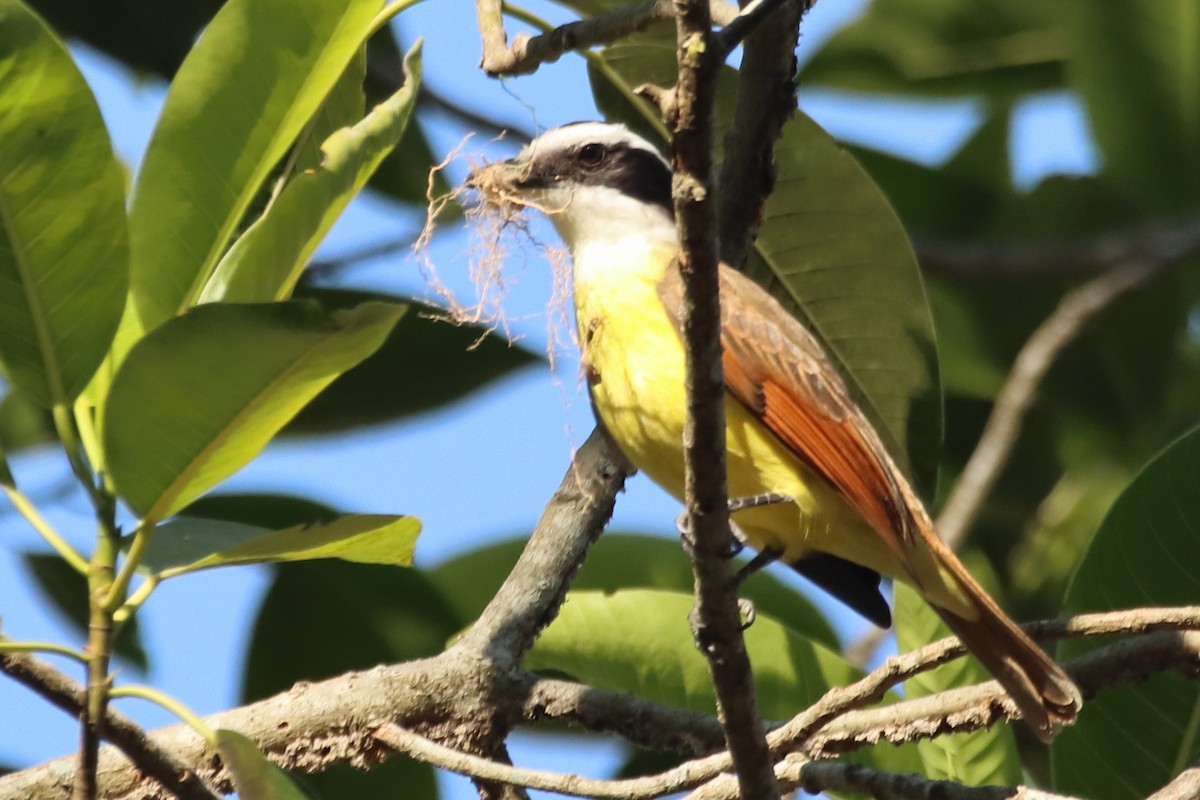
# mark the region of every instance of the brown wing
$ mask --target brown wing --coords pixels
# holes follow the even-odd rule
[[[1075,684],[998,607],[938,536],[930,518],[811,334],[754,282],[722,264],[721,281],[723,362],[728,390],[761,419],[774,434],[847,500],[891,549],[919,588],[923,588],[916,567],[918,560],[935,566],[942,579],[954,581],[968,605],[959,611],[934,606],[946,623],[1004,686],[1040,739],[1048,742],[1062,725],[1071,723],[1083,701]],[[677,269],[667,269],[659,293],[669,314],[679,322],[683,285]]]
[[[804,462],[842,495],[907,567],[906,545],[910,545],[927,517],[873,429],[850,396],[845,385],[810,332],[752,280],[722,264],[721,278],[723,367],[728,390],[749,409]],[[683,284],[677,269],[668,269],[659,291],[672,316],[678,316]]]

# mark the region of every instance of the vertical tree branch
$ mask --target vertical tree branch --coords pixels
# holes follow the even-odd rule
[[[735,121],[726,135],[723,163],[719,180],[720,194],[719,234],[722,258],[731,265],[741,265],[755,237],[766,200],[775,185],[774,143],[781,137],[783,126],[796,110],[795,56],[800,20],[816,0],[797,0],[783,3],[747,36],[739,74]]]
[[[708,659],[718,700],[718,707],[743,799],[779,798],[753,685],[753,677],[743,638],[732,566],[726,554],[731,538],[727,503],[724,406],[725,392],[721,358],[716,206],[711,177],[716,74],[723,63],[712,48],[710,15],[706,1],[680,0],[676,3],[678,75],[675,112],[668,124],[673,134],[674,200],[680,243],[679,265],[684,283],[684,336],[687,355],[688,420],[684,435],[687,515],[694,540],[693,558],[696,581],[697,605],[695,615],[697,639]]]

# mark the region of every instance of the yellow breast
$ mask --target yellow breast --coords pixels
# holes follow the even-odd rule
[[[613,249],[591,249],[575,253],[575,296],[579,339],[597,413],[631,462],[667,491],[681,500],[684,494],[683,435],[686,418],[685,366],[682,342],[657,293],[657,284],[673,253],[673,247],[630,247],[628,243],[616,243]],[[739,512],[734,519],[756,549],[770,546],[781,550],[790,562],[812,549],[833,553],[894,575],[898,568],[894,558],[832,489],[814,475],[735,399],[726,397],[729,496],[744,497],[774,491],[795,498],[796,504],[782,504]]]

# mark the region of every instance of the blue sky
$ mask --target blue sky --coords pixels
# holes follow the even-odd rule
[[[429,565],[492,540],[527,533],[561,477],[571,453],[592,428],[591,412],[578,380],[577,361],[564,334],[555,372],[529,368],[461,404],[396,425],[381,427],[337,440],[319,439],[276,445],[226,485],[230,489],[295,491],[349,510],[416,514],[426,527],[418,546],[418,564]],[[240,568],[203,573],[161,586],[141,614],[143,633],[155,664],[147,680],[204,714],[235,704],[249,626],[266,583],[265,570]],[[526,130],[597,117],[587,91],[582,59],[570,55],[530,77],[503,81],[488,80],[476,69],[479,48],[470,3],[430,3],[414,7],[397,22],[405,42],[425,35],[425,74],[430,87]],[[980,121],[977,106],[969,100],[931,104],[805,90],[801,95],[802,108],[835,135],[934,165],[948,157]],[[1068,94],[1030,98],[1014,118],[1012,167],[1017,185],[1028,188],[1050,172],[1087,172],[1096,166],[1081,108]],[[136,78],[94,53],[76,47],[77,58],[100,103],[119,155],[134,169],[144,149],[166,86]],[[0,608],[6,636],[77,643],[52,612],[43,610],[14,553],[43,547],[7,506],[0,506]],[[72,751],[77,735],[75,722],[16,685],[0,680],[0,710],[6,718],[28,721],[0,732],[0,764],[23,765]],[[532,249],[516,254],[503,308],[511,331],[530,349],[544,353],[551,339],[545,310],[551,295],[549,270]],[[418,230],[423,220],[372,197],[354,202],[320,252],[329,257]],[[519,764],[602,773],[615,759],[616,746],[562,744],[548,750],[529,736],[518,736],[512,752]],[[620,499],[613,526],[671,534],[677,504],[639,476]],[[401,253],[362,264],[351,273],[358,284],[421,296],[432,295],[413,257]],[[453,232],[440,238],[428,254],[440,278],[467,302],[474,296],[468,273],[468,236]],[[13,458],[13,467],[28,492],[38,497],[58,485],[66,467],[56,452],[46,449]],[[820,2],[806,21],[802,54],[860,13],[865,1]],[[92,529],[84,502],[76,498],[45,510],[53,522],[84,550]],[[120,708],[150,727],[174,722],[167,713],[128,700]],[[466,145],[470,158],[494,158],[512,153],[513,143],[490,144],[477,138]],[[426,129],[439,152],[458,146],[461,132],[435,122]],[[844,636],[862,630],[862,623],[820,598]],[[475,797],[467,780],[447,776],[445,797]],[[529,6],[552,21],[567,21],[568,15],[544,2]],[[454,181],[465,175],[466,159],[450,166]],[[553,232],[546,226],[536,229],[540,239],[553,241]]]

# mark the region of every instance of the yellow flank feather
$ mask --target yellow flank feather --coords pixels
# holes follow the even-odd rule
[[[582,248],[575,253],[575,303],[580,342],[597,412],[632,464],[680,500],[685,492],[682,444],[686,413],[684,352],[681,341],[657,294],[657,283],[674,253],[674,244],[637,242],[631,238]],[[737,512],[732,518],[755,549],[776,548],[789,563],[814,550],[842,557],[904,582],[914,582],[885,544],[831,487],[815,475],[783,445],[737,400],[728,395],[726,403],[729,496],[741,498],[774,491],[795,498],[795,504],[778,504]],[[969,611],[955,582],[927,559],[930,563],[917,566],[927,598],[950,609]]]

